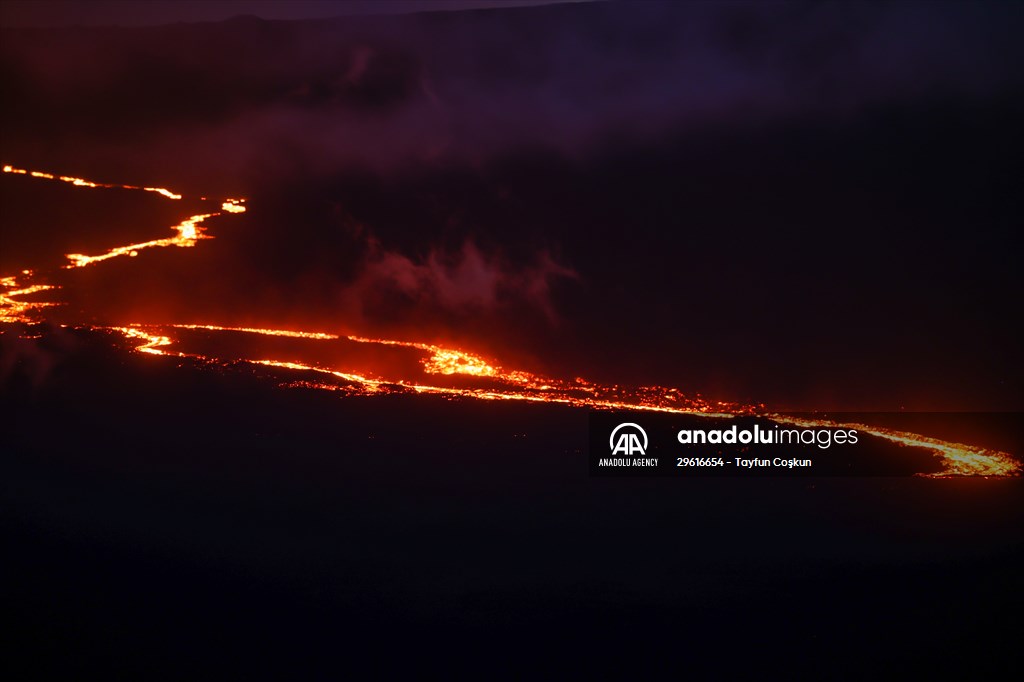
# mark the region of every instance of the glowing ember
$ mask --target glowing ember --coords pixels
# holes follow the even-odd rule
[[[862,424],[839,424],[826,420],[802,419],[765,412],[764,406],[708,401],[698,396],[687,396],[675,388],[602,386],[579,378],[564,380],[506,368],[477,354],[429,343],[343,335],[326,332],[226,326],[209,324],[171,324],[116,326],[80,325],[85,328],[118,333],[133,342],[135,350],[152,355],[190,358],[202,364],[221,367],[243,362],[289,373],[298,371],[316,379],[287,380],[286,386],[342,391],[352,394],[407,393],[438,394],[488,400],[536,401],[597,409],[626,409],[720,417],[759,414],[779,423],[811,427],[848,427],[908,447],[925,449],[940,458],[944,468],[937,476],[983,475],[988,476],[1018,476],[1020,467],[1008,453]],[[408,349],[418,354],[422,376],[375,376],[302,362],[292,358],[223,358],[175,349],[188,341],[173,333],[180,330],[280,337],[333,344],[370,344]],[[201,224],[213,216],[246,212],[245,199],[225,199],[221,204],[221,212],[193,215],[172,228],[175,236],[117,247],[99,255],[67,254],[70,270],[124,255],[135,256],[143,249],[168,246],[191,247],[207,237]],[[0,277],[0,323],[38,323],[41,310],[60,303],[22,301],[22,297],[59,288],[47,283],[23,284],[18,276]],[[162,188],[92,182],[84,179],[5,166],[3,172],[66,182],[78,187],[127,189],[155,192],[173,200],[182,196]],[[22,270],[24,279],[35,278],[32,270]]]

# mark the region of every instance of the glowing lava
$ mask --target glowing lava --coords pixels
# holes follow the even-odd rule
[[[148,241],[114,248],[103,254],[94,256],[79,254],[67,254],[66,257],[72,262],[64,268],[82,267],[116,257],[126,255],[134,257],[139,251],[147,248],[172,246],[185,247],[193,247],[198,240],[208,238],[200,225],[204,220],[219,215],[219,213],[193,215],[172,228],[176,232],[176,236]]]
[[[0,277],[0,323],[30,323],[39,321],[39,312],[45,308],[59,305],[59,303],[51,302],[22,301],[17,299],[25,296],[29,296],[40,292],[53,290],[59,288],[53,285],[40,284],[21,286],[16,276]],[[25,271],[26,274],[31,275],[31,271]]]
[[[120,332],[130,339],[142,340],[143,343],[135,347],[137,351],[154,355],[167,355],[168,353],[161,348],[170,345],[171,341],[169,337],[149,334],[135,327],[116,327],[111,329]],[[177,355],[185,357],[185,354],[178,353]]]
[[[100,188],[112,188],[132,190],[139,190],[156,193],[173,200],[180,200],[183,196],[164,188],[105,183],[95,182],[75,177],[58,175],[40,171],[31,171],[14,167],[10,165],[4,165],[2,169],[4,173],[30,176],[36,178],[60,181],[81,187]]]
[[[675,388],[604,386],[581,379],[565,380],[507,368],[472,352],[422,342],[372,338],[315,331],[286,330],[206,324],[179,324],[112,326],[81,324],[78,328],[117,333],[132,342],[136,351],[152,355],[193,359],[200,364],[222,367],[242,363],[293,374],[283,385],[339,391],[356,394],[405,393],[437,394],[489,400],[535,401],[596,409],[626,409],[720,417],[757,414],[783,425],[853,428],[904,446],[925,449],[940,458],[944,469],[934,476],[1018,476],[1020,467],[1008,453],[862,424],[842,424],[826,420],[802,419],[766,412],[764,406],[708,401],[698,396],[688,396]],[[387,375],[387,369],[376,375],[302,361],[293,357],[269,358],[221,357],[178,349],[188,344],[185,336],[196,333],[253,335],[289,338],[321,344],[364,344],[403,348],[418,354],[422,376]],[[174,236],[116,247],[100,255],[66,254],[70,262],[64,269],[78,268],[156,247],[193,247],[207,236],[201,223],[217,215],[245,213],[245,199],[224,199],[220,211],[194,215],[173,226]],[[22,300],[38,293],[60,289],[54,284],[39,282],[31,270],[23,270],[20,276],[0,277],[0,323],[30,324],[41,321],[44,309],[61,303]],[[84,179],[5,166],[3,172],[68,183],[78,187],[127,189],[154,192],[176,201],[183,196],[163,188],[92,182]]]

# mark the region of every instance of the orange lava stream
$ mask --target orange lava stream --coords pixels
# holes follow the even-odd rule
[[[174,324],[173,327],[182,329],[241,332],[261,335],[326,340],[338,340],[340,336],[333,334],[314,332],[291,331],[241,327],[232,327],[212,325],[186,324]]]
[[[0,323],[30,323],[36,321],[38,317],[37,313],[44,308],[61,304],[54,302],[30,302],[17,300],[19,297],[56,289],[56,286],[41,284],[25,286],[20,286],[16,277],[12,276],[0,278]]]
[[[56,175],[51,173],[39,171],[31,171],[13,167],[5,164],[2,169],[4,173],[8,173],[20,175],[25,175],[36,178],[66,182],[79,187],[102,188],[113,188],[153,192],[174,200],[180,200],[183,196],[164,188],[93,182],[80,178],[68,176]]]
[[[426,352],[420,364],[426,374],[491,378],[512,386],[545,395],[502,394],[502,399],[519,399],[540,400],[611,409],[639,409],[711,416],[727,416],[755,413],[757,407],[725,402],[711,402],[698,398],[686,397],[675,388],[649,387],[628,390],[632,400],[615,400],[604,396],[624,390],[616,386],[601,387],[579,378],[569,381],[542,376],[523,371],[505,369],[475,354],[427,343],[339,335],[327,333],[196,324],[176,324],[169,326],[181,329],[219,331],[319,340],[345,340],[356,343],[404,347]],[[457,389],[426,385],[395,379],[391,385],[403,386],[423,392],[437,392],[495,398],[494,392],[472,389]],[[308,365],[291,368],[337,375],[337,371]],[[377,380],[365,380],[375,386],[382,384]]]
[[[422,342],[370,338],[319,332],[198,324],[112,326],[80,325],[84,328],[115,332],[134,342],[137,351],[151,355],[190,358],[202,363],[225,366],[242,363],[323,376],[321,381],[299,380],[284,384],[360,394],[413,392],[492,400],[532,401],[598,409],[622,409],[718,417],[757,414],[778,423],[812,427],[847,427],[909,447],[925,449],[941,459],[944,469],[933,477],[960,476],[1018,476],[1021,468],[1008,453],[862,424],[841,424],[826,420],[805,419],[765,412],[764,406],[708,401],[698,396],[687,396],[676,388],[654,387],[627,388],[599,385],[581,379],[563,380],[505,368],[474,353]],[[423,353],[420,362],[423,378],[371,376],[287,359],[261,358],[221,358],[171,349],[183,341],[171,337],[172,330],[236,333],[342,343],[373,344],[406,348]],[[219,212],[195,215],[174,226],[175,236],[117,247],[99,255],[68,254],[65,269],[82,267],[123,255],[134,256],[142,249],[168,246],[191,247],[207,237],[200,223],[223,213],[236,214],[245,212],[244,199],[225,199]],[[22,284],[18,276],[0,277],[0,323],[32,323],[41,321],[40,309],[61,303],[21,301],[20,297],[60,288],[49,284]],[[174,200],[182,196],[167,189],[92,182],[84,179],[19,169],[6,165],[3,172],[65,182],[82,187],[134,189],[155,192]],[[33,279],[33,272],[24,269],[22,275]],[[466,381],[485,384],[479,386],[465,385]]]
[[[161,347],[170,345],[171,341],[169,337],[151,335],[135,327],[115,327],[110,329],[120,332],[130,339],[139,339],[145,342],[135,347],[137,351],[154,355],[168,355]],[[174,354],[183,357],[187,357],[187,354],[179,353]]]
[[[542,401],[609,409],[635,409],[720,417],[754,413],[754,407],[730,403],[713,403],[697,398],[686,398],[678,390],[649,387],[630,390],[632,400],[618,400],[601,396],[624,390],[619,387],[600,387],[580,379],[567,381],[545,377],[527,372],[504,369],[474,354],[424,343],[339,335],[328,333],[198,324],[173,324],[165,327],[154,325],[113,328],[131,338],[141,338],[147,341],[136,349],[152,353],[167,354],[158,347],[169,345],[167,336],[143,331],[167,328],[241,333],[303,339],[337,341],[405,347],[425,352],[421,364],[425,375],[462,376],[474,378],[489,378],[509,387],[497,390],[430,385],[402,378],[367,377],[363,375],[300,362],[264,359],[218,358],[186,353],[173,353],[182,357],[190,357],[219,364],[242,362],[329,375],[359,385],[368,391],[403,390],[493,399]],[[322,384],[322,388],[337,388]]]
[[[204,220],[221,214],[211,213],[192,216],[172,228],[177,234],[171,237],[132,244],[114,248],[103,254],[94,256],[79,254],[67,254],[66,257],[72,262],[64,268],[83,267],[98,262],[125,255],[135,257],[138,251],[146,248],[174,246],[183,247],[193,247],[198,240],[209,238],[204,232],[200,225]]]

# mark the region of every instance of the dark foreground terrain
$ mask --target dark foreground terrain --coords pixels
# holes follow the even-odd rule
[[[37,386],[15,368],[5,377],[2,500],[4,613],[13,628],[6,662],[40,675],[104,671],[108,677],[213,676],[337,677],[347,672],[469,671],[481,676],[658,672],[676,677],[694,672],[769,676],[792,672],[859,677],[942,670],[974,675],[997,669],[1019,642],[1024,529],[1021,480],[933,480],[917,478],[797,479],[592,479],[585,474],[586,413],[568,408],[413,397],[342,398],[330,393],[278,389],[274,382],[240,370],[219,374],[78,339],[76,348]]]

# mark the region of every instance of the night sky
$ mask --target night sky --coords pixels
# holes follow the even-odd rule
[[[442,11],[550,4],[550,0],[388,0],[384,2],[372,0],[302,0],[286,2],[279,0],[151,0],[143,3],[124,0],[7,0],[0,7],[0,27],[112,26],[140,26],[184,22],[199,22],[218,21],[237,16],[256,16],[264,19],[295,20],[369,14],[397,14],[428,11]]]

